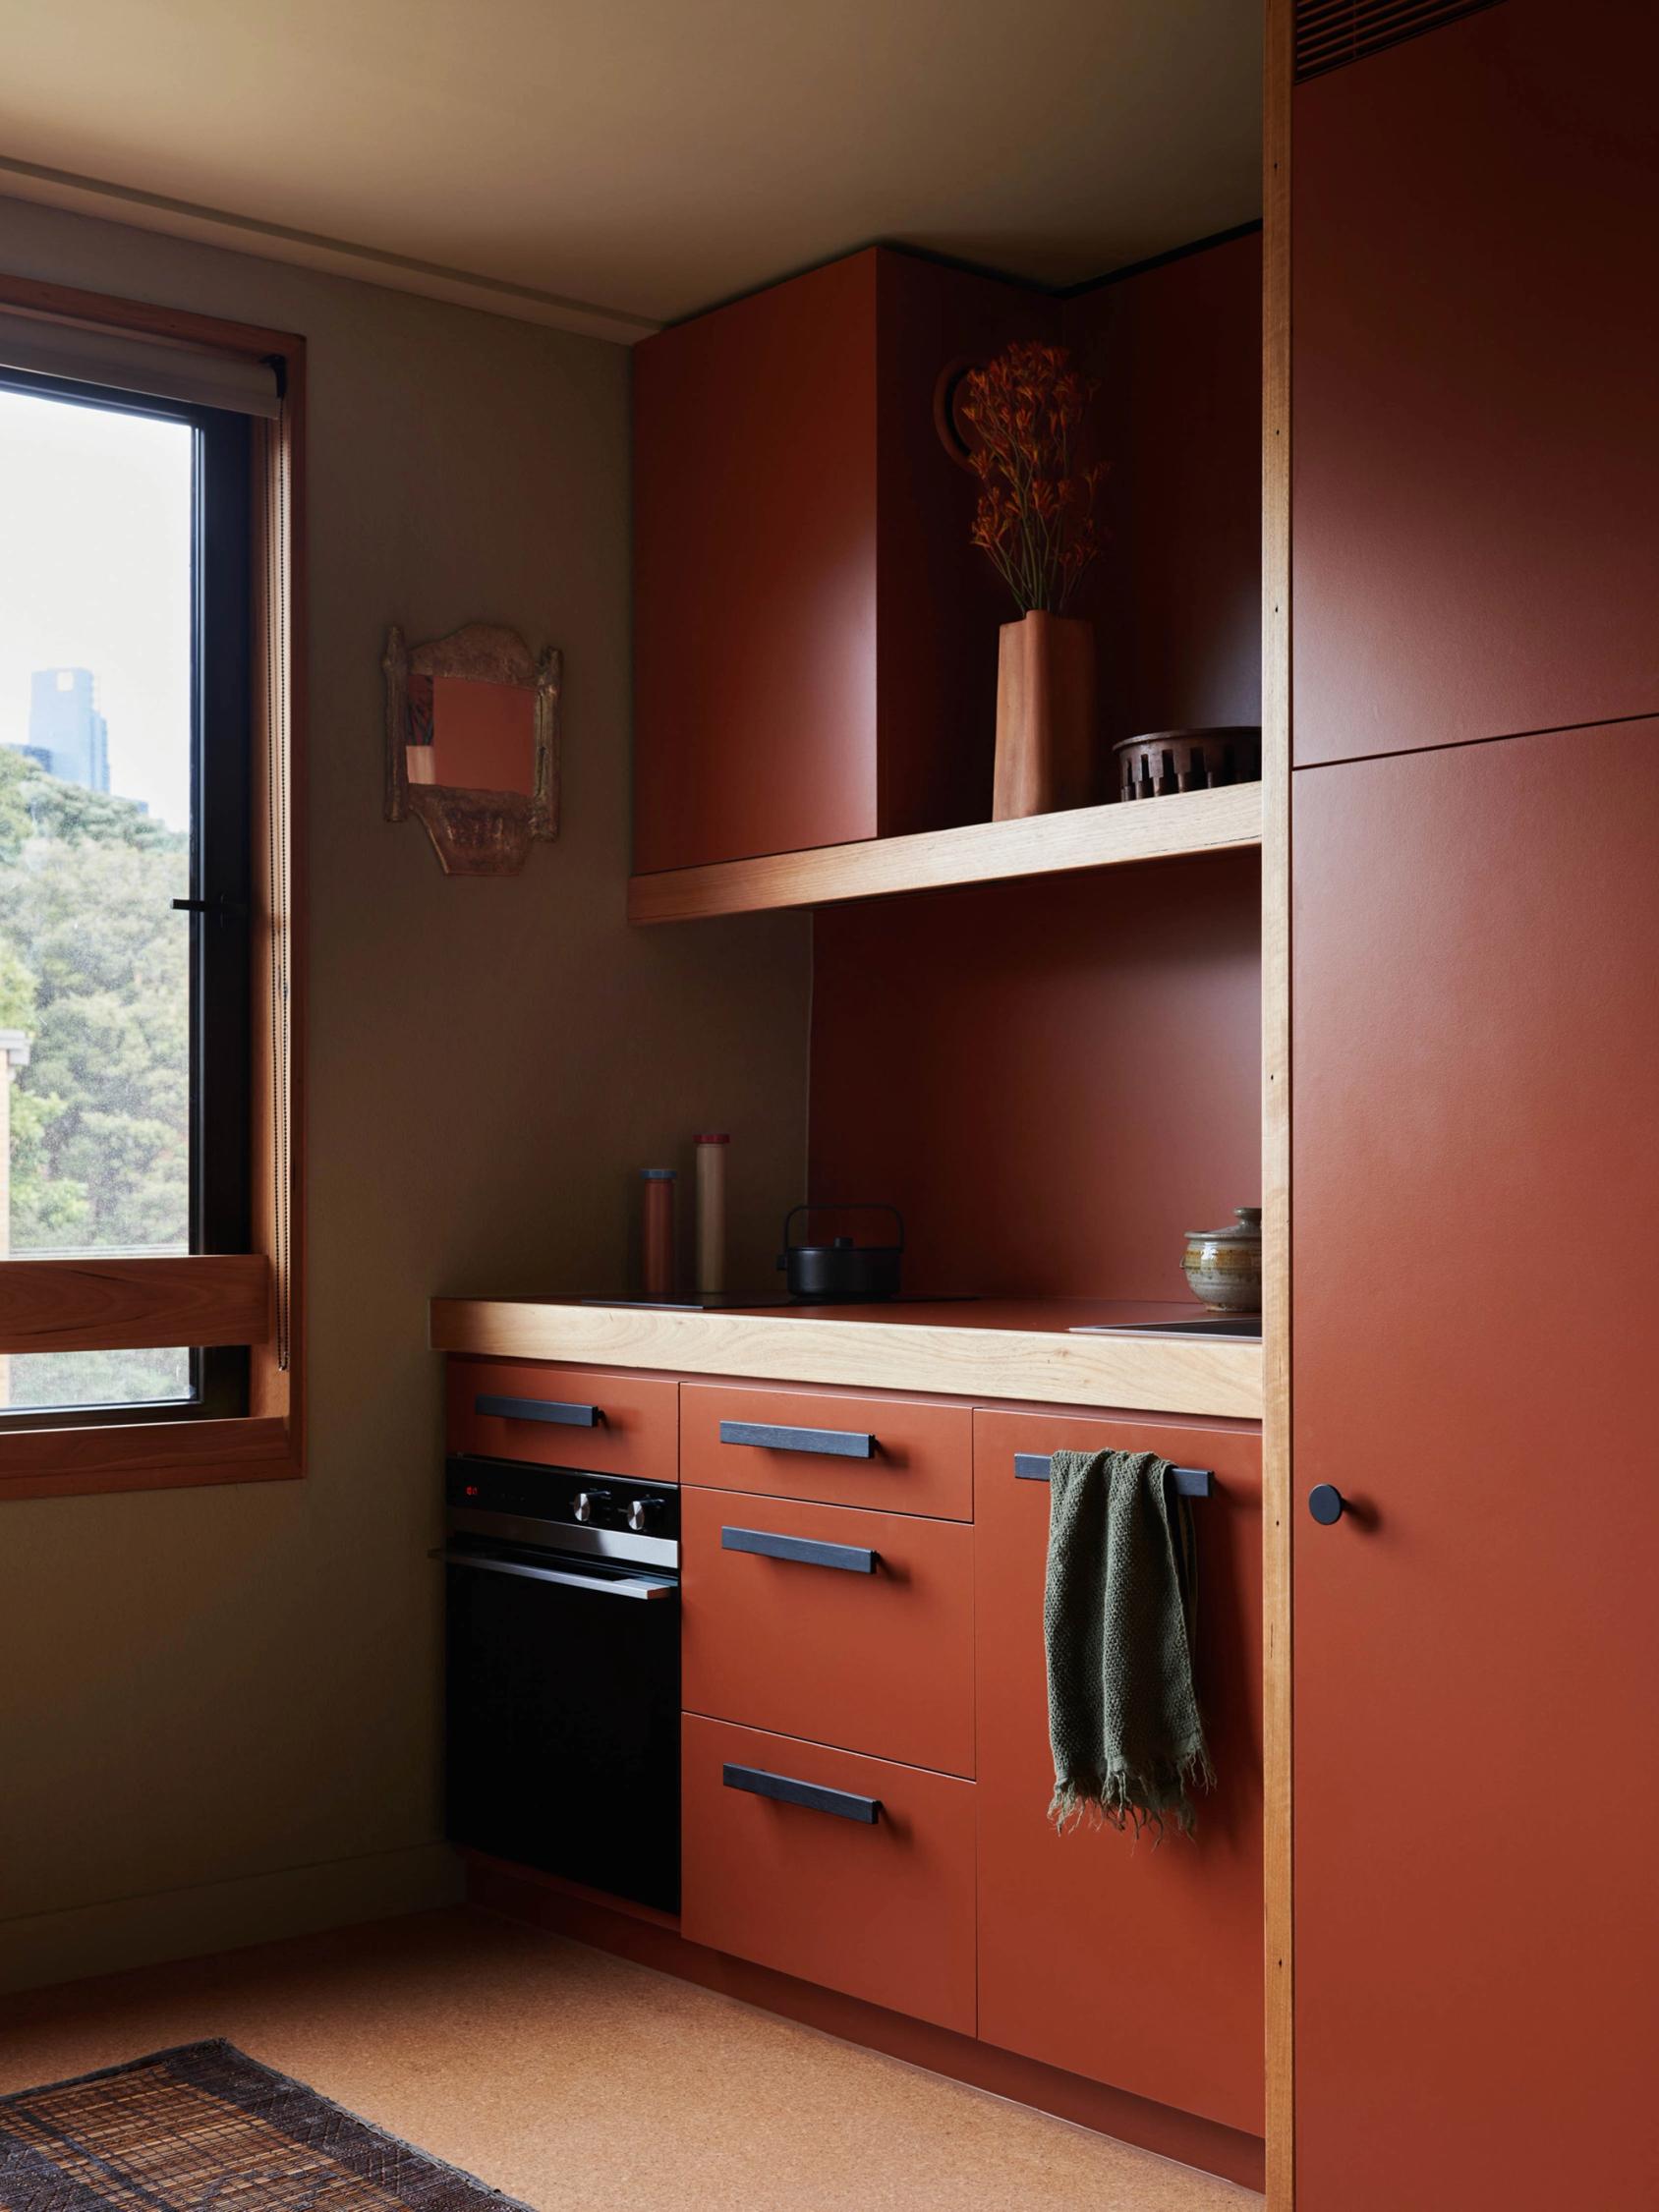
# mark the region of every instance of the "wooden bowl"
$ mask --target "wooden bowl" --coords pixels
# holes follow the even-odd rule
[[[1129,801],[1260,779],[1261,771],[1261,727],[1241,725],[1151,732],[1120,741],[1114,748],[1117,763],[1117,797]]]

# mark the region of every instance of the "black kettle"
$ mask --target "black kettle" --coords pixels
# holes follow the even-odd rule
[[[789,1296],[798,1302],[831,1304],[873,1302],[890,1299],[898,1295],[903,1245],[903,1222],[897,1209],[884,1204],[797,1206],[786,1217],[777,1267],[785,1272]],[[896,1240],[887,1244],[859,1244],[850,1236],[840,1234],[828,1243],[791,1243],[791,1226],[798,1215],[824,1212],[847,1214],[879,1212],[893,1218]]]

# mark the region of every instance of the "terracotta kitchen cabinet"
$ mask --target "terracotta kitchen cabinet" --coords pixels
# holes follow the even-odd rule
[[[974,2030],[974,1785],[963,1781],[687,1715],[683,1735],[683,1932],[686,1938],[969,2035]],[[807,1803],[765,1791],[808,1792]]]
[[[682,1500],[682,1700],[690,1711],[969,1777],[974,1763],[973,1620],[973,1531],[964,1523],[845,1509],[688,1487]]]
[[[447,1372],[447,1439],[450,1451],[628,1476],[636,1480],[673,1484],[678,1478],[678,1386],[671,1380],[532,1362],[450,1359]]]
[[[1300,85],[1293,96],[1294,562],[1294,737],[1297,765],[1659,712],[1659,439],[1654,432],[1659,289],[1651,279],[1659,211],[1652,88],[1659,72],[1659,13],[1648,0],[1508,0]]]
[[[951,363],[986,359],[1013,337],[1058,335],[1058,304],[1039,292],[873,248],[650,337],[634,351],[635,618],[635,872],[644,873],[943,826],[989,816],[998,624],[1007,616],[1001,584],[968,541],[975,482],[943,448],[933,421],[936,383]]]
[[[690,1485],[964,1521],[973,1516],[972,1411],[962,1403],[687,1382],[681,1389],[682,1477]]]
[[[984,2041],[1255,2134],[1263,2127],[1262,2070],[1260,1635],[1260,1436],[1254,1432],[1133,1420],[980,1410],[975,1416],[979,1885],[979,2032]],[[1200,1803],[1192,1840],[1172,1829],[1161,1843],[1085,1825],[1060,1838],[1046,1816],[1054,1780],[1048,1732],[1042,1608],[1050,1501],[1048,1484],[1015,1478],[1014,1454],[1048,1454],[1058,1448],[1154,1450],[1178,1463],[1214,1468],[1217,1495],[1194,1504],[1199,1561],[1197,1682],[1219,1784]]]
[[[1659,942],[1659,719],[1307,771],[1295,790],[1294,1513],[1295,1935],[1298,2212],[1391,2212],[1425,2201],[1524,2211],[1651,2203],[1659,2150],[1651,2077],[1659,1926],[1651,1843],[1659,1803],[1650,1744],[1659,1657],[1652,1320],[1641,1271],[1659,1210],[1659,1032],[1653,949]],[[1349,1504],[1335,1526],[1317,1525],[1304,1503],[1315,1484],[1333,1484]]]

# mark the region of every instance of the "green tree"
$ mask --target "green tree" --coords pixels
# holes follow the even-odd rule
[[[12,1249],[20,1253],[76,1247],[181,1245],[187,1236],[189,1185],[189,928],[169,902],[189,889],[189,841],[131,803],[54,778],[15,748],[0,746],[0,1025],[28,1033],[32,1052],[12,1093]],[[178,1397],[189,1390],[189,1354],[181,1349],[17,1357],[10,1363],[13,1404],[67,1405]]]
[[[0,747],[0,1009],[7,1025],[30,1032],[31,1057],[13,1099],[13,1250],[76,1243],[107,1248],[182,1243],[187,1235],[189,1181],[189,931],[169,902],[188,891],[189,841],[131,803],[53,778],[14,748]]]

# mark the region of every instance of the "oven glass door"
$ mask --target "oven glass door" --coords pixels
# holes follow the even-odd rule
[[[447,1593],[447,1834],[460,1844],[672,1912],[679,1903],[679,1605],[675,1577],[555,1553],[452,1543],[445,1553]]]

